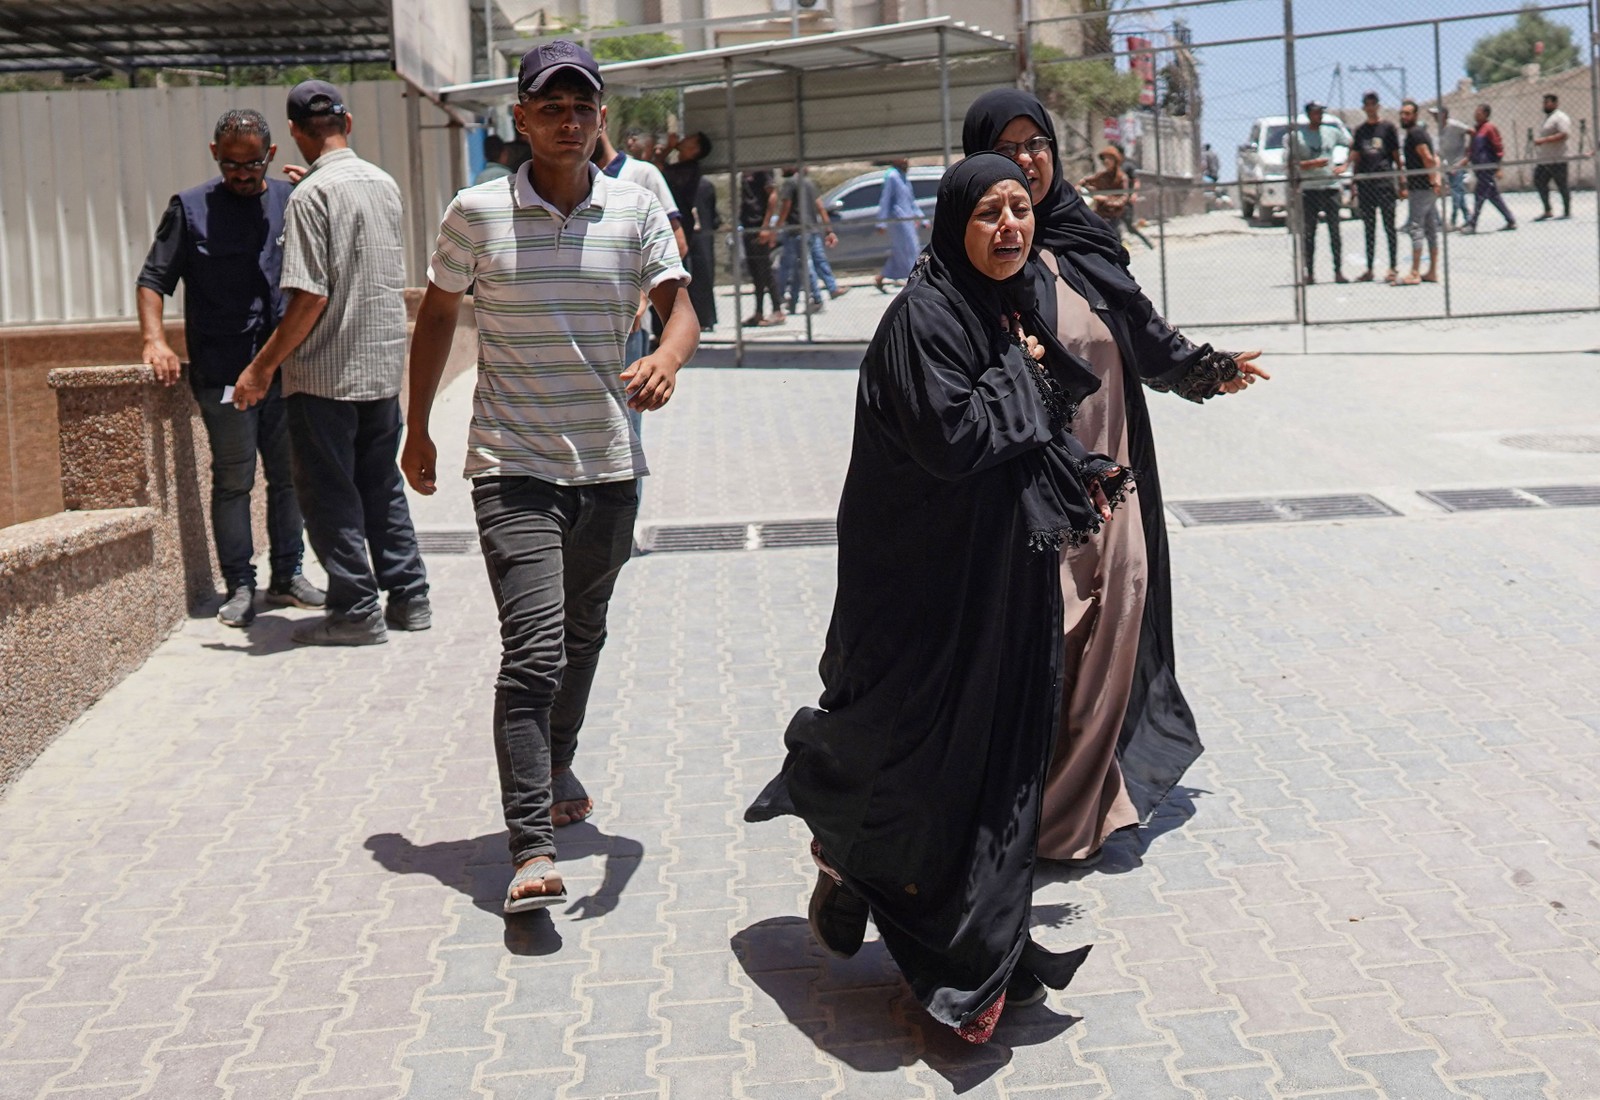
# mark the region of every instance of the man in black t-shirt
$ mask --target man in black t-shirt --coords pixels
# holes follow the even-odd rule
[[[1390,263],[1386,281],[1392,283],[1397,279],[1397,241],[1395,225],[1396,192],[1394,174],[1401,164],[1400,138],[1395,124],[1379,118],[1379,96],[1371,90],[1362,97],[1366,120],[1354,130],[1354,142],[1351,153],[1360,215],[1363,221],[1367,266],[1356,282],[1372,281],[1374,277],[1375,219],[1382,216]]]
[[[1401,105],[1401,125],[1404,129],[1403,158],[1407,171],[1400,194],[1408,198],[1408,228],[1412,241],[1412,263],[1410,273],[1399,282],[1406,285],[1437,281],[1437,250],[1440,222],[1437,200],[1440,190],[1440,163],[1427,130],[1419,121],[1419,111],[1416,102],[1408,99]],[[1426,275],[1419,273],[1424,242],[1427,246],[1429,265]]]

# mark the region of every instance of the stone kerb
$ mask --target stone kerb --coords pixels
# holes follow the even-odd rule
[[[68,511],[0,529],[0,786],[24,768],[62,728],[135,667],[195,608],[216,595],[208,506],[210,487],[209,454],[197,407],[188,385],[160,386],[145,366],[61,367],[48,373],[57,401],[62,498]],[[265,546],[264,493],[252,499],[258,545]]]

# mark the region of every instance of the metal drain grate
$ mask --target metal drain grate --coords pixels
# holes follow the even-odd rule
[[[1419,495],[1452,512],[1536,508],[1544,506],[1543,502],[1525,491],[1514,488],[1485,488],[1478,489],[1419,491]]]
[[[1517,449],[1558,453],[1600,453],[1600,435],[1580,433],[1527,433],[1507,436],[1499,440],[1503,445]]]
[[[792,548],[837,545],[837,531],[835,519],[818,520],[777,521],[760,525],[759,530],[760,545],[764,548]]]
[[[1363,494],[1337,494],[1287,498],[1252,498],[1232,500],[1167,502],[1167,508],[1186,526],[1297,521],[1322,521],[1340,519],[1390,517],[1400,514],[1371,495]]]
[[[1530,487],[1522,491],[1535,495],[1546,504],[1553,507],[1569,507],[1600,506],[1600,485],[1566,485],[1559,486]]]
[[[465,555],[480,552],[479,534],[474,530],[420,530],[415,533],[419,551],[425,555]]]
[[[707,525],[666,526],[653,528],[646,541],[647,549],[653,553],[670,552],[744,550],[750,545],[750,526],[746,524],[711,524]]]

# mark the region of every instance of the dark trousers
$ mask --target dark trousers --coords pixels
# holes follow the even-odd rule
[[[555,853],[551,789],[552,771],[571,767],[606,632],[607,609],[619,573],[631,555],[633,525],[639,509],[636,480],[573,487],[556,485],[533,477],[488,477],[475,480],[472,494],[482,548],[501,624],[502,659],[495,690],[494,737],[504,813],[513,863]]]
[[[292,478],[291,448],[281,384],[275,379],[264,400],[243,412],[222,400],[223,387],[195,386],[194,391],[206,430],[211,457],[212,483],[210,509],[219,567],[228,593],[242,586],[256,587],[251,503],[258,452],[267,485],[267,522],[269,539],[271,580],[274,585],[285,583],[300,571],[303,558],[302,519]]]
[[[1564,162],[1536,164],[1534,171],[1534,183],[1540,197],[1545,215],[1552,213],[1550,198],[1550,185],[1553,181],[1561,196],[1564,216],[1570,216],[1570,191],[1568,181],[1568,163]]]
[[[1340,198],[1337,188],[1303,190],[1301,196],[1304,227],[1304,264],[1308,278],[1313,274],[1316,232],[1318,221],[1326,219],[1334,272],[1339,274],[1342,264],[1342,241],[1340,225]]]
[[[1500,194],[1497,179],[1497,168],[1475,169],[1475,198],[1472,216],[1468,223],[1475,229],[1485,203],[1490,203],[1502,214],[1508,225],[1515,225],[1515,219]]]
[[[310,540],[328,575],[326,606],[328,614],[359,621],[380,613],[379,597],[382,590],[401,600],[426,595],[428,587],[396,461],[402,425],[397,397],[366,401],[341,401],[298,392],[285,399],[293,448],[294,479]]]
[[[1376,226],[1378,218],[1382,219],[1391,269],[1397,268],[1397,238],[1395,222],[1395,212],[1397,197],[1395,189],[1384,180],[1358,181],[1357,189],[1360,215],[1363,223],[1366,263],[1368,271],[1374,267]]]
[[[753,315],[759,317],[764,315],[763,304],[764,296],[770,296],[774,312],[781,309],[781,299],[772,262],[772,248],[760,241],[758,233],[745,233],[744,238],[746,264],[754,289],[755,306]]]

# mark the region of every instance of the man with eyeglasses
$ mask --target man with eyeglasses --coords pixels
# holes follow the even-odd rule
[[[217,121],[210,149],[221,176],[172,196],[136,284],[144,360],[162,385],[172,386],[183,373],[178,356],[165,340],[164,299],[183,281],[186,293],[185,329],[191,385],[200,409],[211,453],[211,518],[218,562],[228,596],[217,616],[224,625],[243,628],[253,622],[256,584],[250,503],[258,451],[266,477],[271,580],[265,599],[270,606],[323,607],[325,595],[302,575],[303,522],[291,479],[290,445],[281,386],[275,383],[257,407],[236,410],[227,391],[274,331],[285,311],[279,285],[284,217],[292,187],[285,181],[265,179],[275,151],[267,120],[255,110],[229,110]]]

